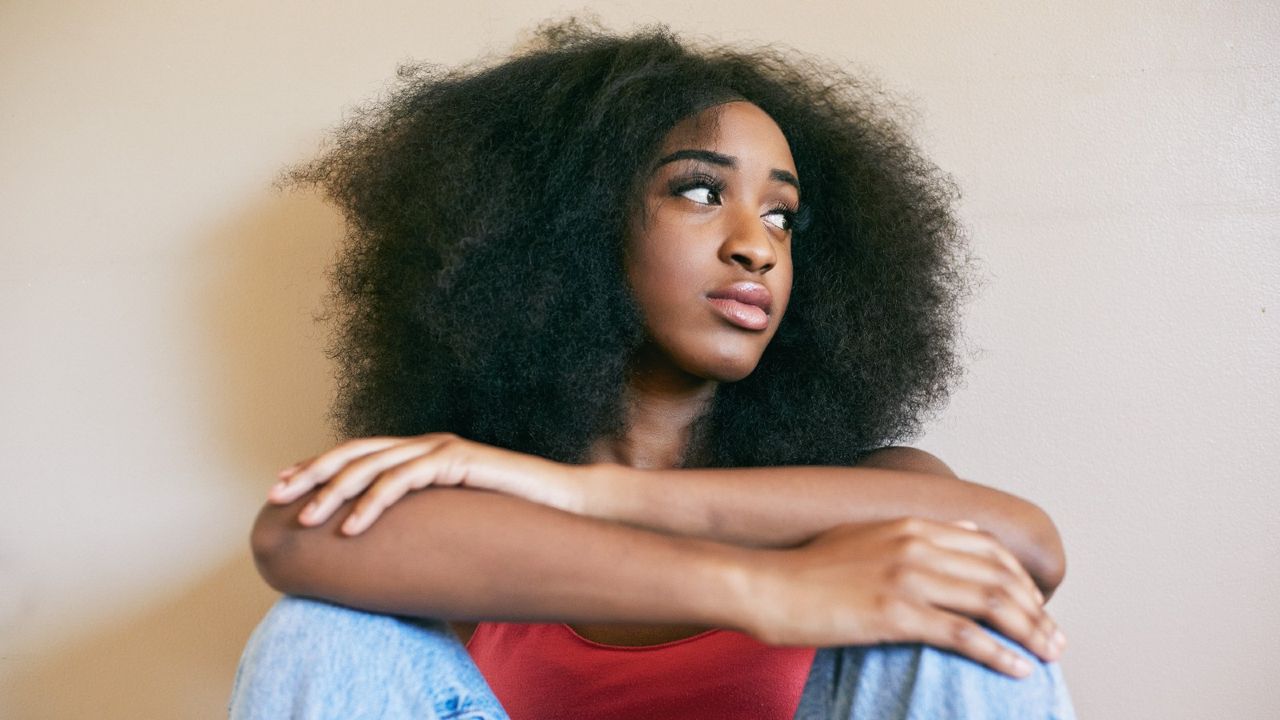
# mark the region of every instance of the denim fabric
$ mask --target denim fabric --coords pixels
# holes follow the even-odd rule
[[[446,623],[369,613],[314,600],[287,596],[281,598],[251,635],[238,668],[229,707],[231,720],[410,718],[417,720],[504,720],[508,718],[466,650]],[[996,637],[1028,658],[1037,669],[1031,678],[1019,680],[1000,675],[962,657],[927,646],[912,644],[821,649],[816,655],[795,720],[857,719],[862,720],[948,720],[961,718],[1074,720],[1074,715],[1058,665],[1043,663],[1000,635]]]
[[[1075,720],[1075,715],[1058,663],[1045,663],[1001,634],[991,632],[998,640],[1028,660],[1035,670],[1030,677],[1019,679],[1000,674],[961,656],[928,645],[900,644],[821,649],[816,655],[794,720],[826,720],[830,718],[880,720],[948,720],[964,718],[1046,720]]]
[[[270,610],[250,637],[236,674],[229,710],[233,720],[362,720],[368,718],[431,720],[504,720],[508,718],[466,650],[446,623],[370,613],[306,598],[284,596]]]

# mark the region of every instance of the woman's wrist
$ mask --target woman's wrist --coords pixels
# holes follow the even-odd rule
[[[576,483],[580,488],[579,496],[580,508],[578,514],[612,522],[631,523],[635,515],[633,508],[637,501],[635,469],[615,463],[602,462],[575,466],[577,477]]]
[[[704,625],[734,630],[758,637],[761,615],[761,588],[768,586],[766,569],[771,566],[758,555],[771,552],[701,540],[689,540],[703,547],[696,552],[701,561],[694,564],[703,575],[695,584],[704,589],[688,599],[696,604],[695,612],[703,618]]]
[[[688,588],[700,588],[686,599],[701,624],[754,634],[757,623],[757,589],[763,585],[762,571],[767,565],[758,556],[763,551],[672,533],[673,538],[685,544],[692,558]],[[658,474],[615,463],[594,463],[575,467],[576,483],[580,485],[581,515],[611,522],[660,530],[645,520],[650,516],[652,497],[660,494]]]
[[[689,487],[681,487],[683,469],[641,469],[615,463],[598,463],[584,467],[583,498],[584,515],[612,522],[644,528],[667,534],[727,542],[712,533],[705,504],[697,501],[698,493],[691,493]]]

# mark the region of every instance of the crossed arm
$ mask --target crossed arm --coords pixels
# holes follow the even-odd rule
[[[794,547],[837,525],[913,516],[942,521],[971,521],[1000,540],[1025,568],[1046,598],[1059,586],[1065,573],[1065,558],[1060,537],[1049,515],[1032,503],[994,489],[959,479],[942,461],[926,452],[908,447],[887,447],[869,454],[856,468],[816,467],[749,468],[725,470],[635,470],[613,466],[594,469],[609,479],[591,484],[593,488],[610,487],[588,508],[587,515],[669,533],[711,539],[747,547]]]
[[[322,455],[294,473],[291,491],[275,492],[254,526],[255,557],[266,580],[282,592],[316,596],[375,611],[466,620],[668,623],[732,627],[777,644],[851,644],[913,640],[955,649],[1012,675],[1012,658],[966,618],[983,619],[1048,659],[1061,650],[1049,640],[1057,628],[1007,567],[1021,564],[1047,596],[1063,578],[1062,547],[1052,523],[1034,504],[960,479],[935,457],[909,448],[889,448],[871,454],[856,468],[805,467],[701,470],[633,470],[613,465],[565,466],[448,436],[425,457],[381,471],[368,446],[354,456]],[[320,510],[299,524],[300,491]],[[424,474],[439,488],[403,497]],[[977,523],[986,536],[941,523],[962,519]],[[352,513],[339,512],[347,499],[357,499]],[[1017,562],[994,557],[1011,551]]]

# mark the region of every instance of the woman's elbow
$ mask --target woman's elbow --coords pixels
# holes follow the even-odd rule
[[[1038,506],[1031,505],[1035,516],[1031,525],[1035,529],[1031,542],[1036,549],[1037,567],[1034,574],[1039,581],[1040,588],[1047,600],[1061,584],[1065,576],[1067,561],[1061,536],[1051,517]]]
[[[286,508],[268,503],[258,514],[251,531],[250,543],[255,565],[260,575],[272,588],[283,593],[297,592],[298,588],[293,587],[289,580],[290,575],[286,571],[290,564],[291,550],[297,547],[297,538],[295,529],[290,527],[293,515],[288,513]]]

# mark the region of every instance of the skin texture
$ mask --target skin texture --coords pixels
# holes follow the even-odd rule
[[[739,381],[754,371],[785,315],[792,285],[791,218],[799,209],[798,187],[775,176],[795,177],[796,171],[785,136],[769,116],[751,103],[738,101],[717,105],[677,124],[659,149],[660,160],[643,189],[644,209],[630,222],[625,263],[627,280],[642,311],[647,339],[632,370],[651,384],[702,388],[708,397],[718,383]],[[752,282],[769,289],[772,300],[765,330],[745,329],[732,324],[712,309],[706,297],[714,290],[739,282]]]
[[[644,317],[645,340],[628,366],[626,434],[598,440],[588,451],[587,460],[643,467],[673,467],[685,456],[694,420],[704,414],[720,383],[741,380],[755,369],[784,317],[792,288],[791,225],[800,205],[798,188],[776,177],[781,173],[794,179],[796,171],[786,139],[770,117],[753,104],[738,101],[717,105],[677,123],[659,148],[657,162],[642,187],[643,208],[629,219],[624,274]],[[766,287],[772,299],[767,328],[749,331],[732,324],[711,307],[707,294],[741,281]]]
[[[711,108],[677,125],[663,141],[659,156],[689,149],[733,159],[734,167],[685,159],[659,164],[644,187],[640,209],[629,223],[625,268],[644,316],[645,339],[628,369],[626,435],[598,437],[591,447],[592,465],[569,466],[439,432],[413,438],[381,437],[349,443],[285,472],[272,501],[295,503],[316,485],[324,485],[301,521],[327,534],[303,537],[278,507],[265,509],[255,530],[255,553],[267,579],[284,591],[312,593],[360,606],[457,618],[554,618],[574,622],[581,633],[621,644],[691,634],[706,621],[745,629],[769,643],[810,645],[915,640],[951,647],[1012,675],[1026,672],[972,623],[985,620],[1049,660],[1061,653],[1062,641],[1023,565],[994,535],[971,523],[941,523],[944,514],[991,504],[1007,509],[1011,528],[1042,521],[1019,513],[1026,503],[979,486],[946,480],[947,466],[919,451],[884,451],[866,456],[869,468],[756,468],[733,484],[733,470],[671,470],[693,437],[690,428],[723,384],[737,382],[755,370],[785,314],[792,279],[791,238],[779,206],[796,207],[797,190],[777,176],[797,173],[785,137],[772,118],[750,103],[732,102]],[[433,485],[497,491],[593,521],[561,522],[543,514],[535,524],[519,505],[498,504],[504,515],[483,515],[480,504],[447,500],[472,521],[523,527],[517,548],[499,538],[450,539],[425,516],[391,523],[402,505],[424,512],[430,506],[404,494]],[[768,329],[738,328],[707,307],[706,292],[743,279],[763,283],[774,296]],[[698,496],[706,512],[686,525],[668,523],[669,514],[641,501],[633,513],[609,517],[642,482],[628,485],[616,468],[648,468],[672,474],[664,487],[674,506]],[[672,599],[627,589],[661,584],[680,575],[709,578],[703,594],[730,609],[719,614],[700,605],[697,591]],[[491,579],[471,579],[427,598],[412,594],[412,587],[435,587],[428,576],[458,569],[507,581],[496,594]],[[358,497],[354,513],[341,519],[363,533],[364,545],[334,545],[332,523],[342,502]],[[744,536],[756,523],[707,522],[712,513],[764,516],[766,535]],[[717,194],[677,179],[693,171],[720,176]],[[532,586],[577,589],[560,596],[519,595],[523,575]],[[817,502],[778,502],[786,485],[812,492]],[[450,558],[425,559],[418,548],[424,543],[448,543]],[[631,560],[623,569],[608,565],[609,553]],[[593,488],[613,501],[588,503]],[[831,511],[863,500],[856,513]],[[916,512],[936,520],[900,518]],[[369,525],[384,510],[387,523]],[[621,593],[602,596],[601,585]]]
[[[298,184],[323,191],[348,218],[329,307],[339,382],[334,414],[341,438],[451,432],[475,441],[571,464],[590,462],[599,438],[625,439],[634,404],[632,374],[650,330],[623,263],[661,151],[673,128],[703,110],[740,97],[766,112],[786,137],[803,204],[790,241],[794,282],[785,314],[751,374],[719,385],[677,465],[701,467],[850,466],[875,449],[904,443],[940,407],[961,370],[954,343],[960,308],[971,282],[963,232],[951,208],[957,193],[946,176],[920,153],[898,121],[897,101],[870,81],[791,49],[696,47],[657,27],[618,37],[571,21],[542,28],[533,42],[507,59],[456,68],[406,66],[384,97],[352,113],[322,155],[290,175]],[[686,201],[668,192],[658,223]],[[763,207],[739,217],[759,224]],[[667,463],[662,454],[639,464]]]

